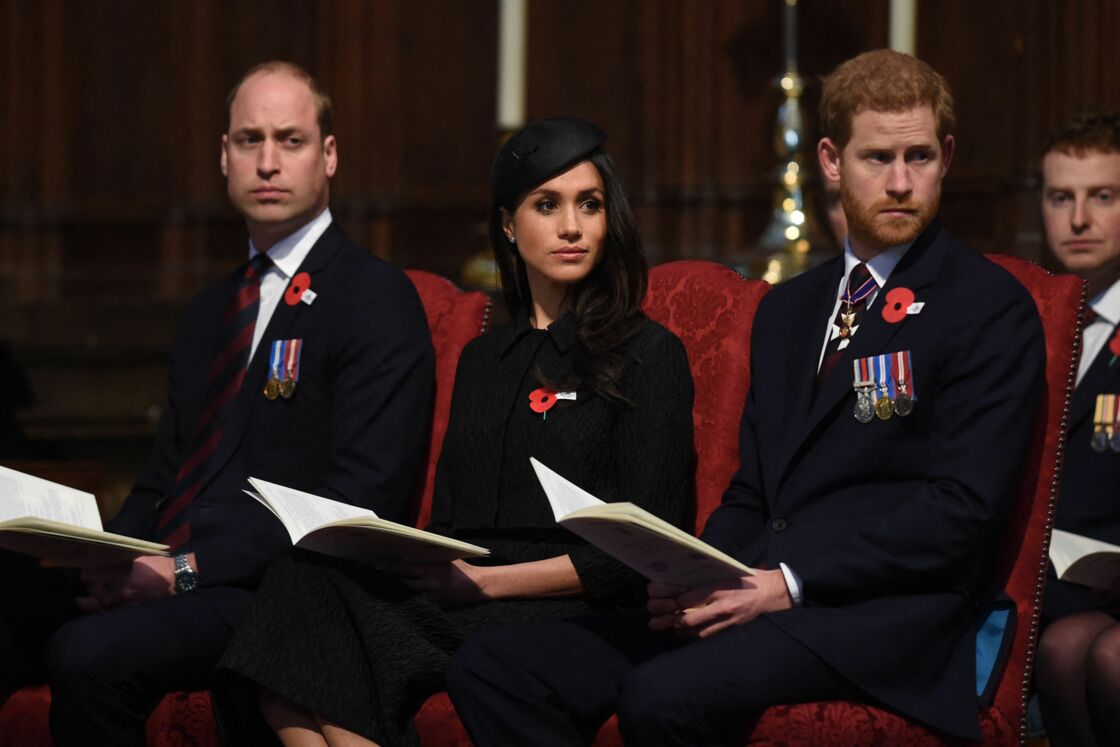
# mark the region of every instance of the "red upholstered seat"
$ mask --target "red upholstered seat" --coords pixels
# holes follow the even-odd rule
[[[426,313],[436,356],[435,386],[432,429],[424,489],[418,512],[418,525],[426,524],[429,516],[435,469],[446,428],[455,373],[461,352],[465,345],[484,331],[489,318],[490,300],[484,292],[464,292],[443,277],[422,270],[407,270],[407,274],[417,288]],[[219,742],[207,692],[171,693],[164,698],[147,723],[147,742],[155,747],[216,747]],[[0,747],[48,747],[52,744],[48,726],[50,695],[48,687],[28,687],[15,692],[0,708]]]
[[[709,261],[677,261],[654,267],[650,273],[650,287],[643,307],[647,315],[679,336],[686,349],[695,388],[693,415],[697,456],[695,526],[699,529],[718,505],[723,492],[739,465],[738,428],[749,382],[749,342],[757,305],[770,286],[762,281],[746,280],[730,269]],[[459,747],[470,743],[446,694],[441,693],[427,700],[415,722],[425,747]],[[620,744],[613,718],[602,730],[597,744]]]

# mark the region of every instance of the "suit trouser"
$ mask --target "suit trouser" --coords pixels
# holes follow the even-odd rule
[[[6,558],[0,578],[8,582],[1,591],[10,606],[0,618],[0,660],[20,663],[4,667],[3,679],[9,686],[46,680],[52,692],[50,727],[56,747],[93,744],[144,745],[146,719],[167,691],[209,689],[209,676],[232,633],[232,622],[239,617],[253,592],[230,588],[204,588],[188,593],[91,614],[79,614],[71,600],[81,589],[75,574]],[[39,583],[38,591],[28,591]]]
[[[711,638],[681,643],[672,635],[652,633],[647,627],[649,616],[643,611],[577,618],[569,620],[492,629],[470,638],[453,659],[448,675],[448,690],[467,729],[478,746],[513,744],[573,745],[590,743],[602,722],[617,710],[624,743],[631,745],[710,745],[737,739],[749,732],[760,711],[771,705],[859,697],[856,690],[817,656],[764,617],[721,632]]]

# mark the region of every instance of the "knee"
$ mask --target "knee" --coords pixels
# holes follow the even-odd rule
[[[1112,687],[1120,681],[1120,625],[1114,625],[1100,632],[1093,640],[1089,647],[1087,657],[1087,667],[1089,680],[1104,683]]]
[[[494,631],[483,631],[472,636],[456,651],[448,666],[446,674],[446,684],[449,695],[454,699],[475,691],[481,683],[508,682],[515,674],[514,662],[505,654],[506,648],[494,641]]]
[[[106,638],[98,633],[91,617],[79,617],[63,625],[50,640],[47,651],[47,679],[53,691],[57,692],[78,687],[88,686],[88,683],[103,683],[112,678],[112,670],[120,665],[120,661],[113,654],[113,646]]]
[[[1038,643],[1038,667],[1039,677],[1044,679],[1053,676],[1059,676],[1061,672],[1081,667],[1093,638],[1086,635],[1082,625],[1074,618],[1062,618],[1049,625],[1043,632]]]
[[[699,720],[687,700],[687,694],[674,684],[674,680],[647,663],[636,667],[623,683],[619,693],[617,714],[624,744],[663,744],[676,743],[679,737],[692,728]]]

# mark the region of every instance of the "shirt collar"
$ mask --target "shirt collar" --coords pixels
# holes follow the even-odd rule
[[[553,322],[546,330],[558,351],[562,354],[566,353],[577,340],[575,328],[570,314],[564,314],[561,318]],[[527,314],[520,314],[511,329],[511,334],[502,349],[501,356],[505,355],[525,336],[537,330],[531,326]]]
[[[268,250],[267,254],[276,269],[288,279],[294,276],[314,245],[332,223],[332,217],[328,207],[314,218],[292,233],[277,242]],[[259,252],[249,240],[249,255],[250,259]]]
[[[1088,305],[1097,314],[1098,318],[1103,320],[1114,326],[1120,323],[1120,281],[1117,281],[1089,301]]]
[[[887,280],[901,259],[913,244],[913,241],[892,247],[876,255],[865,263],[871,275],[879,288],[885,287]],[[850,242],[846,237],[844,254],[845,268],[844,279],[848,277],[854,267],[863,261],[854,255]]]

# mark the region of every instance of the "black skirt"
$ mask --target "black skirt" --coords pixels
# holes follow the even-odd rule
[[[591,608],[581,599],[498,600],[447,610],[393,578],[369,566],[296,550],[271,567],[217,668],[214,681],[215,713],[224,742],[237,745],[277,744],[258,709],[257,692],[263,686],[297,706],[385,746],[419,744],[411,719],[429,696],[444,689],[445,670],[458,647],[472,632],[497,624],[538,621],[588,613]]]

